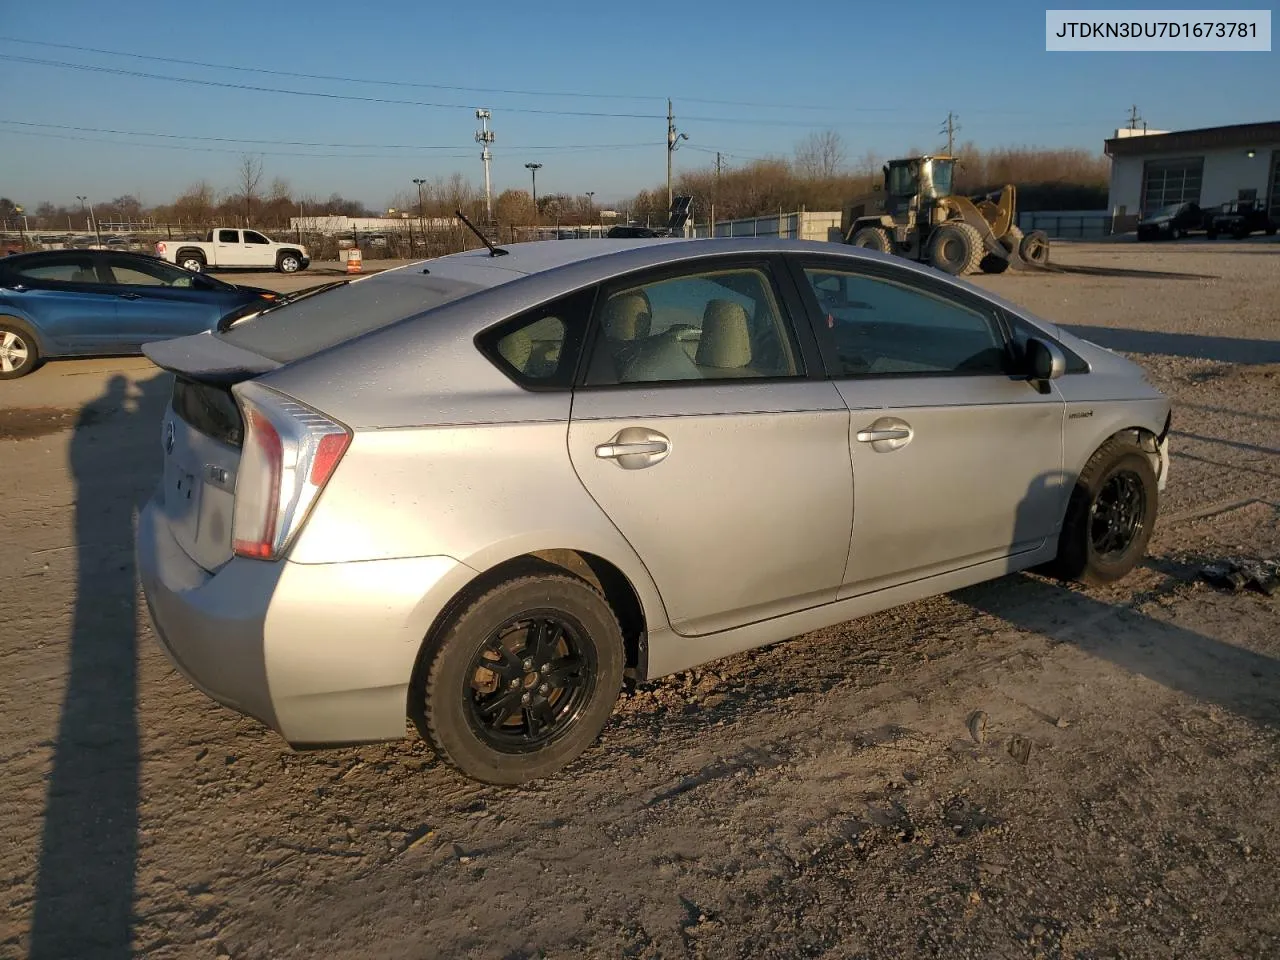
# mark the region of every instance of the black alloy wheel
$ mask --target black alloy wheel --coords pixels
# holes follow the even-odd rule
[[[464,699],[470,729],[486,745],[499,752],[517,754],[540,750],[560,739],[574,724],[594,690],[596,675],[594,648],[582,640],[584,628],[559,611],[539,609],[509,620],[491,633],[474,657],[465,679]]]

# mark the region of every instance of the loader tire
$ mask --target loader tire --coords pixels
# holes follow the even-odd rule
[[[1047,266],[1049,259],[1049,240],[1047,234],[1040,230],[1033,230],[1020,241],[1020,252],[1023,260],[1036,266]]]
[[[929,262],[936,268],[952,275],[962,275],[977,271],[984,254],[984,247],[978,231],[967,223],[959,222],[950,222],[939,226],[934,232],[929,248]]]
[[[893,253],[892,244],[888,232],[882,227],[863,227],[854,232],[851,239],[851,244],[856,247],[860,247],[886,253]]]
[[[1024,235],[1019,227],[1015,225],[1011,225],[1008,231],[1004,236],[1000,238],[1000,242],[1011,255],[1020,256],[1020,248]]]

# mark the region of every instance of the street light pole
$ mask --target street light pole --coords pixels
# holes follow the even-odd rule
[[[587,196],[591,210],[593,214],[595,209],[593,199],[595,192],[593,191],[586,191],[585,194]],[[588,229],[588,237],[590,232]]]
[[[539,213],[537,204],[536,181],[536,173],[543,165],[540,163],[530,162],[525,164],[525,167],[531,171],[532,183],[532,194],[534,213],[534,223],[535,227],[539,227]]]
[[[80,202],[82,214],[82,217],[85,216],[85,206],[87,197],[83,195],[76,195],[76,199]],[[88,221],[86,221],[86,230],[89,229]]]

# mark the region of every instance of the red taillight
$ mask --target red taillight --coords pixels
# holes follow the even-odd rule
[[[155,249],[156,249],[157,254],[162,255],[164,254],[167,248],[165,242],[157,242]]]
[[[261,559],[272,555],[280,492],[283,446],[278,432],[262,410],[245,405],[246,435],[238,476],[237,486],[233,549],[238,555]]]
[[[232,527],[232,551],[243,557],[268,560],[282,555],[336,469],[350,443],[351,435],[347,428],[303,404],[249,381],[232,388],[243,413],[245,433],[237,475]]]
[[[328,480],[347,448],[350,438],[346,433],[325,435],[321,438],[315,453],[311,469],[310,482],[317,487],[323,487]]]

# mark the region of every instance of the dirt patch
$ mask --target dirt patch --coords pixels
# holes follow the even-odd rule
[[[106,414],[94,408],[65,408],[42,407],[38,408],[13,408],[0,410],[0,440],[22,440],[36,438],[100,421]]]

